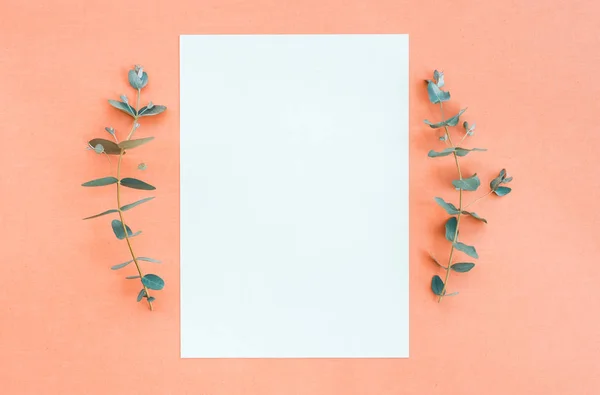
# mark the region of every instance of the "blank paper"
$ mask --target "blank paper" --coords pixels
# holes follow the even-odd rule
[[[335,358],[408,357],[408,244],[408,35],[200,35],[181,37],[181,175],[181,356],[185,358]]]

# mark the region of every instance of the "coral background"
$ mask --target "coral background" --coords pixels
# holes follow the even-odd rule
[[[467,395],[542,394],[600,394],[599,244],[598,240],[600,181],[598,176],[600,136],[597,132],[600,88],[595,76],[600,62],[600,3],[592,0],[451,1],[411,0],[212,0],[146,1],[2,0],[0,4],[0,131],[3,143],[0,158],[0,210],[2,263],[0,267],[0,385],[2,394],[138,394],[217,395],[222,394]],[[179,35],[214,33],[410,33],[411,119],[410,160],[411,294],[411,358],[401,360],[192,360],[179,359],[178,172]],[[166,262],[156,270],[167,280],[152,314],[134,299],[139,285],[123,280],[124,271],[112,272],[108,267],[127,259],[127,248],[113,236],[107,217],[83,223],[81,218],[113,207],[114,188],[85,189],[80,183],[107,174],[108,161],[83,149],[88,138],[109,136],[102,129],[110,124],[122,132],[130,125],[127,117],[107,105],[106,100],[130,92],[125,71],[135,63],[143,63],[151,78],[142,98],[170,107],[163,116],[143,120],[138,136],[157,136],[154,142],[127,155],[125,174],[136,175],[158,187],[155,200],[128,212],[129,223],[145,233],[134,240],[136,250]],[[483,200],[474,209],[489,220],[489,226],[466,220],[462,239],[477,246],[481,258],[472,273],[453,276],[449,287],[461,294],[437,305],[428,285],[436,269],[427,257],[428,250],[443,258],[449,249],[443,237],[444,211],[433,202],[433,196],[457,199],[448,182],[456,175],[451,158],[427,159],[427,150],[443,146],[421,119],[439,117],[436,107],[428,103],[423,81],[436,68],[443,69],[453,98],[447,113],[468,105],[466,119],[479,125],[471,144],[490,150],[463,158],[464,173],[477,172],[486,183],[504,166],[515,179],[510,196]],[[127,203],[147,194],[126,190]],[[142,160],[149,165],[144,174],[135,169]]]

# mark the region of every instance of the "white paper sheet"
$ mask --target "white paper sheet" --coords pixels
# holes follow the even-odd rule
[[[271,357],[298,358],[408,357],[409,334],[408,290],[408,35],[203,35],[181,36],[181,356],[185,358]]]

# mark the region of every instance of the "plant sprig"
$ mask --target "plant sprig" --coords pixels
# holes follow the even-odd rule
[[[471,262],[454,262],[456,250],[474,259],[480,258],[475,247],[459,241],[459,228],[463,217],[470,217],[480,222],[487,224],[487,220],[472,211],[465,210],[482,199],[493,194],[500,196],[504,196],[511,192],[511,188],[504,185],[512,182],[512,177],[508,177],[505,169],[501,170],[498,176],[490,182],[490,190],[485,194],[475,199],[468,204],[464,204],[464,192],[477,191],[482,182],[476,173],[465,178],[461,169],[459,158],[477,151],[487,151],[482,148],[465,148],[462,143],[468,138],[474,135],[476,125],[465,121],[462,125],[463,131],[459,142],[455,144],[448,128],[455,127],[459,124],[460,118],[467,109],[461,109],[455,116],[445,119],[443,103],[450,100],[450,92],[442,90],[445,84],[443,73],[435,70],[432,80],[426,80],[428,96],[431,103],[439,104],[442,121],[435,123],[428,120],[423,121],[432,128],[437,130],[442,129],[444,134],[438,139],[446,143],[446,148],[439,151],[430,150],[428,156],[432,158],[443,157],[452,155],[458,174],[458,179],[452,181],[452,185],[458,192],[458,206],[445,201],[438,196],[434,199],[450,216],[445,225],[445,237],[451,244],[447,265],[443,265],[431,254],[432,259],[445,273],[444,279],[437,275],[432,276],[431,288],[440,303],[444,296],[453,296],[459,292],[446,293],[451,272],[462,273],[468,272],[476,266]]]
[[[119,141],[114,128],[106,126],[105,130],[112,136],[114,142],[103,138],[96,138],[88,141],[88,149],[92,150],[97,154],[106,155],[110,164],[110,155],[118,156],[116,176],[109,176],[82,183],[83,187],[96,187],[116,184],[116,196],[117,208],[108,210],[83,219],[86,220],[112,214],[117,214],[119,219],[113,219],[111,223],[112,231],[119,240],[125,240],[131,257],[129,261],[112,266],[111,270],[117,270],[128,266],[133,262],[138,275],[129,276],[125,279],[139,279],[142,287],[137,296],[138,302],[145,298],[151,311],[156,297],[150,295],[150,290],[161,290],[164,286],[164,280],[156,274],[144,274],[140,265],[141,261],[156,263],[161,262],[155,259],[136,255],[133,249],[131,238],[141,234],[141,230],[134,233],[126,223],[124,213],[129,210],[153,199],[153,195],[128,204],[122,205],[122,187],[143,190],[155,190],[155,187],[139,179],[127,177],[121,178],[121,170],[123,158],[127,151],[141,146],[152,141],[155,137],[148,137],[133,139],[134,134],[140,127],[139,118],[157,115],[165,111],[167,107],[160,105],[155,105],[151,102],[140,108],[141,91],[148,83],[148,75],[141,66],[135,66],[128,74],[129,85],[136,90],[136,101],[135,106],[130,104],[126,95],[121,95],[121,100],[108,100],[110,105],[132,117],[132,127],[125,140]]]

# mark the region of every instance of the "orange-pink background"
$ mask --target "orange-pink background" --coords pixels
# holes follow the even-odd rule
[[[598,115],[599,111],[600,3],[593,0],[461,1],[353,0],[202,0],[158,1],[2,0],[0,7],[0,130],[3,148],[0,157],[1,223],[0,306],[0,394],[192,394],[196,395],[241,394],[368,394],[463,395],[546,394],[600,394],[600,283],[599,202],[600,196]],[[411,153],[410,360],[183,360],[179,358],[178,165],[179,35],[199,33],[410,33]],[[127,155],[125,174],[136,175],[158,186],[157,199],[128,213],[129,222],[145,233],[134,241],[137,250],[166,262],[155,270],[167,280],[153,313],[134,301],[138,286],[108,268],[127,259],[125,245],[113,237],[107,217],[84,223],[81,218],[114,206],[114,188],[83,189],[79,183],[107,174],[107,161],[84,150],[86,139],[106,135],[102,127],[111,125],[124,132],[129,120],[104,101],[130,91],[124,72],[135,63],[143,63],[151,78],[144,98],[170,107],[164,116],[143,120],[139,136],[156,135],[156,141]],[[445,257],[448,247],[441,233],[445,214],[433,201],[435,195],[455,200],[456,194],[448,184],[455,174],[451,158],[427,159],[428,149],[442,146],[421,119],[438,117],[435,107],[427,103],[423,82],[435,67],[444,69],[453,99],[448,111],[468,106],[467,119],[479,125],[472,143],[490,150],[463,158],[464,169],[488,180],[503,166],[515,177],[511,196],[483,201],[475,210],[489,219],[489,226],[466,221],[462,237],[477,246],[482,259],[470,274],[453,276],[449,287],[462,293],[437,305],[428,284],[436,269],[427,258],[426,250]],[[126,202],[146,195],[127,189]],[[149,164],[144,174],[134,168],[142,160]]]

